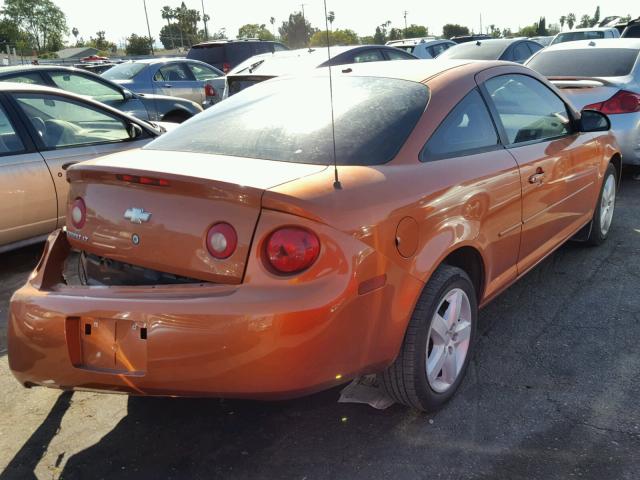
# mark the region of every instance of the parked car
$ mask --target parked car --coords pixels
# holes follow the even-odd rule
[[[538,43],[544,47],[549,46],[554,37],[553,35],[549,36],[542,36],[530,37],[529,40],[533,41]]]
[[[628,22],[624,30],[621,35],[622,38],[640,38],[640,17],[635,19]]]
[[[44,240],[50,232],[63,226],[66,212],[68,185],[64,169],[72,164],[114,152],[139,148],[163,132],[163,126],[147,123],[93,100],[56,89],[36,85],[1,82],[0,87],[0,252]]]
[[[27,282],[12,298],[8,323],[9,368],[22,385],[129,392],[138,395],[206,396],[272,399],[298,396],[333,387],[362,374],[377,373],[386,391],[398,402],[427,412],[443,405],[460,385],[472,355],[479,310],[572,236],[600,245],[610,233],[621,161],[606,115],[595,111],[578,112],[545,78],[514,63],[417,61],[367,63],[333,70],[331,95],[327,69],[267,81],[219,104],[139,150],[77,165],[68,171],[71,187],[66,230],[50,235],[43,258]],[[71,248],[80,252],[81,280],[68,286],[59,281]]]
[[[442,39],[437,39],[433,37],[427,37],[425,38],[414,38],[390,41],[386,43],[386,45],[398,48],[419,58],[424,59],[430,59],[435,58],[449,48],[456,45],[456,43],[450,40]]]
[[[330,66],[335,66],[354,63],[362,63],[395,60],[417,60],[414,55],[393,47],[378,45],[361,45],[357,46],[337,46],[330,49],[331,58],[329,60],[329,52],[326,47],[300,49],[256,56],[249,59],[239,65],[227,74],[224,98],[235,94],[249,87],[265,80],[306,70]]]
[[[123,63],[110,69],[101,75],[102,77],[117,83],[134,92],[145,94],[157,94],[183,98],[190,100],[206,108],[222,100],[225,84],[224,72],[201,61],[176,58],[154,58]]]
[[[539,52],[528,61],[526,65],[549,78],[571,101],[579,109],[599,110],[608,115],[612,125],[612,129],[620,145],[623,162],[627,164],[640,165],[640,39],[627,38],[612,40],[587,40],[557,44]]]
[[[286,46],[281,43],[272,41],[264,41],[256,39],[238,39],[234,40],[218,40],[205,42],[192,46],[187,55],[188,59],[198,60],[208,64],[222,71],[226,74],[237,65],[249,58],[259,54],[272,53],[288,50]]]
[[[5,67],[0,70],[0,81],[7,81],[48,86],[62,89],[77,94],[89,97],[144,120],[180,123],[198,113],[202,111],[202,107],[194,102],[184,99],[159,95],[143,94],[134,93],[120,85],[93,73],[74,68],[50,65],[52,66],[27,66]]]
[[[534,53],[543,48],[542,44],[526,39],[490,39],[464,43],[451,48],[441,54],[439,59],[492,60],[502,60],[523,63]]]
[[[470,42],[479,40],[482,41],[492,39],[493,37],[489,35],[485,34],[478,34],[474,35],[470,35],[456,36],[451,38],[451,42],[452,41],[457,44]]]
[[[620,38],[620,31],[614,27],[605,27],[607,28],[598,27],[594,28],[577,28],[567,32],[562,32],[557,34],[552,41],[550,45],[554,45],[560,43],[583,40],[598,39],[605,39]]]

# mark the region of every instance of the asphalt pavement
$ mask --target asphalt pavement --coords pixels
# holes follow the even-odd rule
[[[571,243],[561,248],[481,312],[475,355],[466,379],[454,400],[435,415],[426,415],[395,405],[381,412],[365,405],[337,404],[340,388],[302,399],[271,403],[207,399],[137,398],[111,394],[67,393],[42,388],[24,389],[10,376],[6,358],[6,315],[10,294],[23,283],[39,257],[41,245],[0,256],[0,480],[37,478],[90,479],[100,478],[207,479],[406,479],[546,479],[557,478],[640,479],[640,182],[625,176],[608,242],[596,248]]]

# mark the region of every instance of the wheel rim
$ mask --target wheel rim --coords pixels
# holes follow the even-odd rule
[[[600,209],[600,227],[602,235],[607,235],[611,225],[615,206],[616,188],[614,175],[609,175],[605,182],[602,193]]]
[[[439,393],[446,392],[456,381],[459,376],[466,359],[470,341],[472,326],[471,306],[467,294],[461,289],[456,288],[448,292],[439,305],[431,321],[428,337],[426,356],[426,369],[428,382],[432,389]]]

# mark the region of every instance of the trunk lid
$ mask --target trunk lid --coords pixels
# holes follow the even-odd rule
[[[69,205],[78,197],[82,197],[86,205],[86,221],[82,228],[75,228],[70,220],[71,207],[67,219],[68,238],[73,246],[95,256],[150,270],[151,278],[154,271],[209,282],[237,284],[242,281],[255,227],[260,214],[263,190],[327,169],[325,165],[311,165],[192,153],[141,150],[134,153],[125,152],[75,166],[68,171],[71,187]],[[237,248],[227,259],[216,259],[209,254],[206,245],[207,232],[215,223],[228,222],[237,232]],[[132,182],[122,175],[165,180],[169,185],[159,186]]]
[[[572,103],[576,110],[580,111],[586,106],[595,103],[606,101],[619,91],[620,87],[600,79],[591,79],[581,78],[575,79],[563,78],[561,79],[550,79],[553,84],[562,91],[562,92]]]

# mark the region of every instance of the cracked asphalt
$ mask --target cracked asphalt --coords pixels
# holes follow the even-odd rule
[[[613,227],[607,243],[595,249],[572,244],[563,247],[481,312],[475,355],[468,376],[454,400],[436,415],[424,415],[395,405],[381,412],[364,405],[338,404],[339,388],[299,400],[274,403],[189,399],[129,398],[125,396],[21,388],[9,373],[6,358],[6,315],[9,296],[25,279],[38,258],[41,245],[0,256],[0,472],[0,479],[167,478],[204,478],[385,479],[389,478],[516,479],[582,478],[605,479],[638,479],[640,468],[640,230],[640,183],[626,174],[618,200]]]

